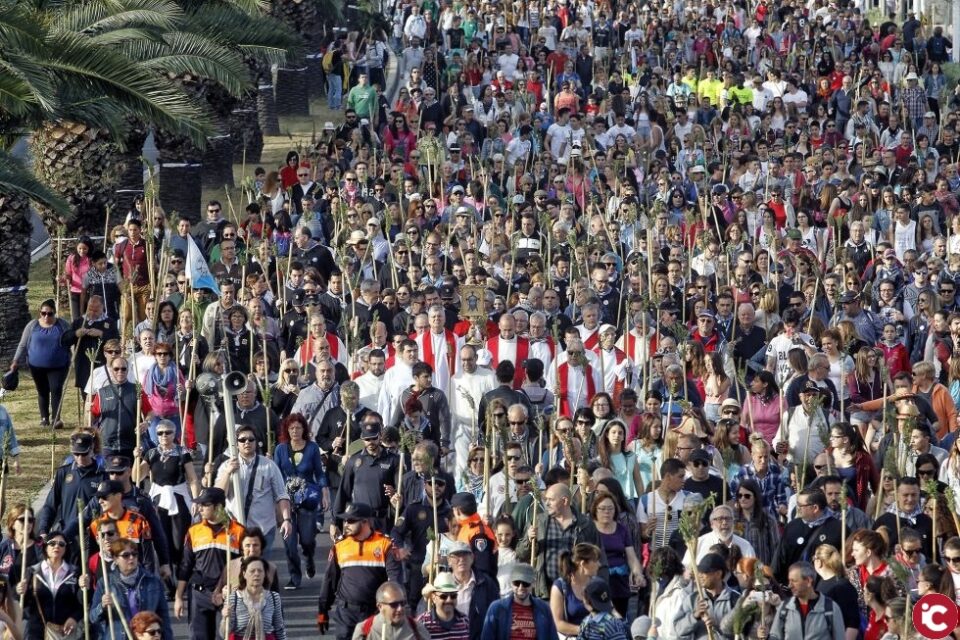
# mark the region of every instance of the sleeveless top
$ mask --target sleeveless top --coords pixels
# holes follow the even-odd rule
[[[582,621],[589,613],[584,604],[574,593],[571,585],[563,578],[558,578],[555,583],[563,596],[565,620],[569,623],[579,626]]]

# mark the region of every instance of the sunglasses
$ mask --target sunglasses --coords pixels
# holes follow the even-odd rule
[[[51,317],[55,315],[55,313],[53,312],[41,311],[40,314],[41,317]]]
[[[174,432],[172,431],[167,430],[165,431],[157,431],[157,435],[161,437],[168,436],[172,436]]]
[[[532,584],[529,582],[517,580],[512,582],[513,586],[518,587],[529,588]]]
[[[118,553],[118,557],[125,559],[135,558],[138,554],[136,552],[132,551],[126,551],[119,554]]]
[[[436,593],[437,598],[443,601],[447,601],[456,600],[458,595],[457,593]]]
[[[383,602],[379,604],[389,607],[393,609],[400,609],[406,605],[406,600],[400,600],[392,602]]]
[[[117,372],[125,372],[129,369],[126,367],[111,367],[112,371]]]
[[[121,350],[105,350],[105,353],[108,354],[112,355],[116,355],[121,353]]]
[[[753,499],[754,497],[752,493],[739,493],[738,496],[739,499]]]
[[[66,548],[66,542],[59,540],[51,540],[46,543],[46,547],[53,547]]]
[[[248,443],[255,442],[256,439],[253,437],[242,437],[237,439],[238,444],[239,443]]]
[[[162,634],[162,630],[160,629],[148,629],[143,632],[153,637],[160,637]]]

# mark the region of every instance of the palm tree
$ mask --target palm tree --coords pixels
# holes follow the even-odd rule
[[[62,225],[68,230],[99,228],[103,221],[102,211],[92,214],[89,193],[103,191],[113,178],[85,158],[102,158],[122,133],[125,118],[133,115],[201,140],[209,129],[208,119],[201,108],[167,79],[137,66],[116,47],[96,43],[76,32],[60,28],[64,14],[57,5],[19,3],[8,0],[0,3],[0,111],[0,236],[3,258],[0,262],[0,286],[5,320],[0,337],[0,357],[9,358],[27,318],[25,290],[29,268],[29,199],[38,205],[46,228],[52,234]],[[35,172],[62,194],[59,199],[7,155],[15,141],[35,131]],[[82,175],[86,188],[76,188]]]
[[[0,325],[0,370],[6,371],[19,341],[22,329],[31,317],[27,304],[27,284],[31,261],[30,242],[32,227],[29,207],[31,201],[43,204],[51,210],[63,215],[69,215],[69,206],[45,185],[39,182],[29,170],[18,160],[4,151],[0,151],[0,307],[3,311],[4,320]]]

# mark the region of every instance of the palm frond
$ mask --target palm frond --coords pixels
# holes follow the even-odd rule
[[[26,198],[51,209],[62,215],[70,216],[70,208],[68,204],[34,176],[34,175],[21,161],[4,151],[0,151],[0,194]]]
[[[98,0],[98,1],[78,3],[57,14],[57,19],[52,25],[53,31],[65,31],[93,35],[130,28],[152,28],[162,32],[174,29],[184,13],[174,0]]]
[[[159,33],[152,30],[139,28],[123,28],[88,36],[91,42],[101,46],[122,46],[128,43],[147,42],[163,42],[163,36]]]
[[[235,46],[248,55],[266,55],[275,56],[277,51],[286,51],[290,57],[295,57],[301,53],[302,43],[300,36],[282,22],[268,15],[251,16],[223,3],[204,3],[201,7],[186,13],[185,22],[191,32],[204,35],[212,39]]]
[[[166,33],[161,43],[152,43],[145,41],[131,42],[125,50],[133,59],[138,60],[143,68],[179,76],[186,74],[215,81],[221,85],[230,93],[237,96],[252,85],[252,79],[248,68],[239,52],[201,35],[185,32]]]
[[[138,65],[116,48],[97,46],[81,35],[69,33],[60,33],[51,38],[51,48],[55,53],[46,63],[49,70],[68,92],[72,87],[89,100],[110,100],[116,109],[125,111],[148,122],[185,136],[202,145],[211,130],[206,113],[170,80]],[[69,104],[61,108],[69,115]]]

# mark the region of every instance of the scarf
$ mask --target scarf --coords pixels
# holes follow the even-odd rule
[[[126,576],[121,572],[117,571],[116,573],[122,588],[130,613],[131,617],[139,613],[139,601],[136,586],[142,572],[142,568],[138,567],[136,571]]]
[[[243,636],[244,640],[263,640],[266,638],[263,627],[263,618],[262,613],[266,602],[265,591],[261,592],[259,600],[254,602],[252,597],[246,589],[238,592],[240,597],[244,604],[249,616],[249,621]]]
[[[144,381],[144,391],[149,396],[154,395],[158,395],[165,398],[176,393],[177,379],[177,371],[176,366],[172,362],[162,369],[156,364],[152,365]]]

